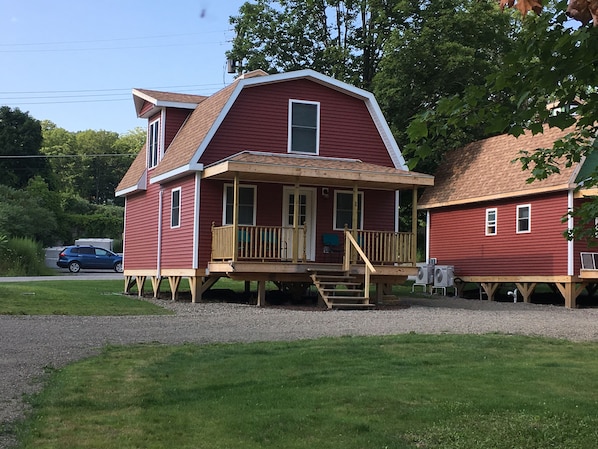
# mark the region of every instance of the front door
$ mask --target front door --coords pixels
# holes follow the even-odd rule
[[[300,188],[298,198],[299,198],[298,221],[300,227],[301,227],[298,241],[299,245],[298,252],[298,259],[302,260],[304,249],[307,260],[314,260],[315,250],[315,237],[316,233],[315,224],[315,206],[315,194],[316,190],[309,188]],[[286,259],[293,259],[293,243],[292,232],[294,221],[295,199],[295,189],[292,187],[285,187],[283,198],[283,222],[286,251]],[[305,236],[302,231],[305,225]]]

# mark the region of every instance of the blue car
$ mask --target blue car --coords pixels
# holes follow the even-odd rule
[[[57,263],[58,267],[64,268],[68,268],[70,272],[76,273],[83,269],[112,269],[119,273],[123,272],[122,256],[105,249],[91,246],[69,246],[60,252]]]

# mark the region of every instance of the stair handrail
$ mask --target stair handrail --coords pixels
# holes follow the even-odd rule
[[[364,282],[364,297],[369,300],[370,280],[370,275],[377,271],[363,251],[358,243],[350,232],[346,228],[344,232],[345,236],[345,253],[343,263],[343,271],[350,271],[351,259],[351,246],[354,247],[357,252],[362,259],[365,265]]]

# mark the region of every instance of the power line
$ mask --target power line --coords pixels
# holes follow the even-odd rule
[[[74,45],[92,43],[119,42],[121,41],[136,40],[161,39],[175,37],[180,37],[199,36],[205,34],[221,33],[233,30],[229,29],[227,30],[213,31],[209,31],[201,33],[186,33],[165,35],[130,37],[117,38],[93,40],[65,41],[42,42],[7,44],[0,44],[0,47],[11,47],[45,45]]]
[[[44,158],[67,158],[98,157],[134,157],[138,154],[120,153],[110,153],[108,154],[80,154],[58,155],[0,155],[0,159],[21,159]]]
[[[171,44],[156,44],[133,46],[105,47],[94,47],[74,48],[52,49],[42,49],[20,50],[4,50],[0,49],[0,53],[45,53],[68,52],[82,52],[116,50],[129,50],[148,49],[174,47],[184,47],[202,45],[224,45],[227,41],[211,42],[204,42],[173,43]]]
[[[94,89],[72,90],[61,90],[39,91],[0,91],[0,94],[47,94],[60,93],[73,93],[96,92],[124,91],[130,93],[132,88],[109,88],[107,89]],[[192,88],[199,88],[215,86],[220,86],[220,84],[210,84],[203,84],[183,85],[165,86],[161,86],[145,87],[150,90],[163,89],[169,89]]]

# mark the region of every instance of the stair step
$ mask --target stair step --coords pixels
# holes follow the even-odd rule
[[[344,296],[338,295],[340,296],[328,296],[328,299],[333,301],[337,301],[341,300],[346,301],[366,301],[369,299],[363,296]]]
[[[354,309],[358,308],[362,309],[365,308],[374,308],[376,304],[352,303],[333,303],[331,308],[338,309]]]
[[[351,298],[364,298],[364,292],[362,291],[354,291],[356,292],[348,291],[339,291],[337,292],[325,292],[328,298],[350,297]]]

